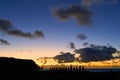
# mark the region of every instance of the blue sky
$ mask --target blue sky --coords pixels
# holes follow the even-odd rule
[[[120,36],[119,38],[120,30],[119,32],[120,26],[120,5],[118,1],[116,4],[103,4],[95,5],[91,6],[91,10],[93,13],[91,17],[92,17],[93,24],[91,25],[86,26],[78,25],[74,19],[71,19],[67,21],[61,21],[55,17],[52,13],[52,9],[56,7],[63,6],[67,6],[73,4],[77,5],[81,5],[80,2],[82,0],[0,0],[0,18],[3,19],[7,19],[11,21],[15,27],[22,30],[26,32],[34,32],[34,30],[40,30],[44,32],[45,38],[43,39],[28,39],[14,36],[10,36],[0,32],[0,38],[2,38],[8,41],[8,42],[12,44],[8,46],[2,45],[0,45],[0,56],[7,56],[23,58],[31,58],[45,56],[53,56],[57,54],[62,51],[67,52],[72,50],[68,48],[69,42],[74,42],[77,48],[81,47],[83,46],[81,46],[83,42],[88,42],[94,44],[102,45],[106,45],[106,43],[109,43],[115,47],[119,50],[120,40]],[[76,35],[81,33],[85,34],[88,38],[84,41],[82,41],[76,38]]]

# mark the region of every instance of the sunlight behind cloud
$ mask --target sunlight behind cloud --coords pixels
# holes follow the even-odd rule
[[[36,63],[37,64],[40,66],[48,66],[46,67],[55,66],[59,66],[57,65],[62,66],[62,65],[69,66],[71,65],[76,66],[85,66],[85,68],[120,68],[120,59],[114,59],[102,61],[98,61],[84,62],[75,62],[63,63],[59,63],[51,57],[41,57],[43,58],[34,59],[34,60]]]

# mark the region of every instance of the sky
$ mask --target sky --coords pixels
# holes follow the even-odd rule
[[[119,50],[120,50],[120,36],[119,38],[120,30],[120,21],[120,4],[119,0],[98,0],[101,1],[105,1],[103,2],[95,2],[95,0],[90,0],[90,2],[83,2],[87,0],[0,0],[0,21],[1,19],[5,20],[9,20],[15,28],[15,30],[20,30],[24,33],[30,32],[31,33],[33,37],[32,38],[11,33],[9,31],[5,32],[1,27],[0,32],[0,43],[1,41],[0,48],[0,56],[12,57],[21,58],[29,58],[27,59],[42,57],[50,57],[54,56],[58,54],[62,51],[65,52],[72,52],[72,51],[69,47],[69,42],[73,42],[77,48],[81,48],[83,43],[87,42],[92,44],[105,45],[108,43],[110,44]],[[72,5],[82,6],[86,7],[86,13],[83,9],[83,13],[79,12],[82,14],[80,15],[77,13],[77,15],[74,9],[71,13],[69,7]],[[81,40],[76,37],[79,34],[83,34],[87,36],[87,39],[83,40]],[[83,16],[82,17],[89,20],[86,22],[85,23],[79,20],[83,18],[78,19],[79,16]],[[44,35],[44,36],[40,34],[40,36],[34,34],[34,33],[37,29],[37,31],[42,31]],[[64,13],[65,14],[61,17],[59,14],[59,9],[63,9]],[[1,21],[0,24],[2,23]],[[5,42],[8,41],[7,43]]]

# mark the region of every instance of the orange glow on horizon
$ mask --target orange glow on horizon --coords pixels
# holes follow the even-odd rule
[[[83,66],[87,68],[120,68],[120,59],[116,59],[103,61],[99,61],[85,62],[87,63],[83,62],[76,62],[62,63],[57,63],[57,61],[56,61],[52,58],[42,58],[38,59],[34,59],[34,60],[36,63],[37,64],[40,66],[44,66],[48,67],[53,66],[61,66],[62,65],[67,66],[71,65],[76,66]]]

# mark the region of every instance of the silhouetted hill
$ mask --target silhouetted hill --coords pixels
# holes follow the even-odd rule
[[[37,66],[33,60],[20,59],[10,58],[4,57],[0,57],[0,80],[64,80],[69,79],[74,80],[78,79],[76,80],[120,80],[120,72],[104,72],[100,73],[96,72],[88,72],[84,71],[81,67],[75,68],[71,67],[69,68],[63,68],[65,67],[58,69],[55,67],[51,68],[51,70],[49,71],[41,71],[41,70],[38,65]],[[72,68],[72,71],[71,69]]]
[[[36,64],[35,63],[33,60],[20,59],[10,58],[4,57],[0,57],[0,80],[34,80],[35,77],[34,72],[36,69],[40,69],[38,65]]]
[[[22,71],[20,70],[25,71],[31,71],[39,68],[39,66],[35,64],[36,63],[32,60],[19,59],[11,58],[4,57],[0,57],[0,72],[1,70],[5,71],[9,71],[7,70],[12,71]]]

